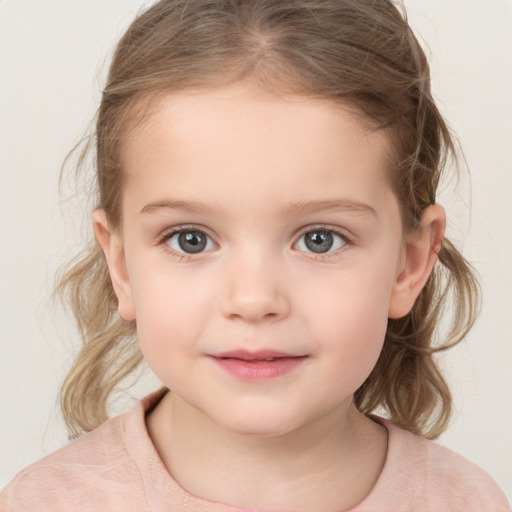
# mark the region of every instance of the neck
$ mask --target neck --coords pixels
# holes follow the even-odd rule
[[[147,418],[148,430],[158,452],[169,472],[178,483],[192,495],[213,501],[242,507],[275,510],[283,509],[307,512],[315,510],[337,511],[353,507],[366,497],[374,485],[384,464],[387,446],[387,434],[384,428],[361,414],[349,402],[313,422],[286,434],[275,436],[250,436],[230,431],[219,426],[178,396],[168,393]]]

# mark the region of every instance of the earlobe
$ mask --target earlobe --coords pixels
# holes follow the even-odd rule
[[[395,319],[401,318],[409,313],[432,271],[440,251],[446,225],[446,215],[443,207],[437,204],[429,206],[424,210],[419,227],[412,233],[406,235],[403,260],[399,270],[390,300],[388,317]]]
[[[135,320],[135,310],[131,286],[127,270],[123,247],[120,233],[112,228],[109,223],[106,213],[103,209],[98,209],[93,212],[92,217],[95,236],[105,255],[112,283],[118,302],[118,308],[120,316],[125,320],[130,321]]]

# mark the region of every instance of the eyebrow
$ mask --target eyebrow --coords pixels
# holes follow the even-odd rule
[[[195,212],[214,213],[218,209],[200,202],[177,200],[161,200],[159,201],[152,202],[143,207],[140,213],[152,213],[162,209],[181,210],[189,212]]]
[[[307,201],[296,202],[279,209],[279,213],[291,216],[297,214],[309,214],[327,210],[338,211],[345,211],[358,213],[369,214],[377,219],[378,216],[376,210],[368,204],[364,202],[351,200],[342,199],[340,200],[329,200]]]
[[[310,214],[328,210],[335,211],[345,211],[366,214],[378,218],[376,210],[371,206],[365,202],[342,199],[340,200],[326,200],[302,201],[291,203],[278,209],[278,214],[285,216],[291,216],[299,214]],[[204,203],[194,201],[174,200],[160,200],[148,204],[141,209],[141,214],[153,213],[162,209],[179,210],[188,212],[205,213],[217,213],[221,208],[211,206]]]

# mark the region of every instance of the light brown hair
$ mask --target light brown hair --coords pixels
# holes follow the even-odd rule
[[[97,116],[96,129],[91,146],[96,148],[97,207],[105,209],[111,225],[119,226],[123,178],[121,155],[123,137],[157,96],[197,87],[212,87],[247,78],[276,94],[298,94],[325,99],[354,109],[375,128],[387,130],[393,157],[392,181],[401,205],[404,231],[414,231],[426,206],[435,202],[436,191],[450,156],[456,156],[454,140],[431,95],[428,60],[408,24],[404,9],[389,0],[163,0],[138,15],[117,45]],[[435,360],[435,353],[461,341],[474,322],[478,305],[478,285],[472,269],[448,239],[444,239],[437,264],[409,315],[389,322],[383,350],[374,370],[354,395],[355,405],[366,415],[383,408],[394,423],[410,431],[433,439],[446,428],[453,407],[450,392]],[[103,252],[95,242],[63,274],[57,289],[70,301],[84,343],[61,389],[61,405],[71,436],[93,429],[107,419],[107,402],[112,392],[143,360],[136,338],[136,324],[123,321],[117,314],[117,304]],[[442,312],[453,314],[449,330],[440,341],[435,339]],[[448,301],[454,306],[449,312]]]

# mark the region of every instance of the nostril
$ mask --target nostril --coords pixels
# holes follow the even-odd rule
[[[225,300],[222,306],[222,312],[224,316],[233,319],[242,319],[249,322],[268,321],[274,321],[279,319],[288,315],[289,309],[288,301],[281,297],[271,297],[248,300],[247,296],[245,300],[240,296],[231,296]]]
[[[270,270],[268,264],[261,261],[256,262],[253,258],[242,265],[239,260],[232,260],[223,277],[222,287],[221,312],[226,318],[237,319],[242,319],[249,322],[270,321],[275,321],[288,315],[290,304],[287,294],[288,290],[282,279],[279,278],[280,273],[278,269]]]

